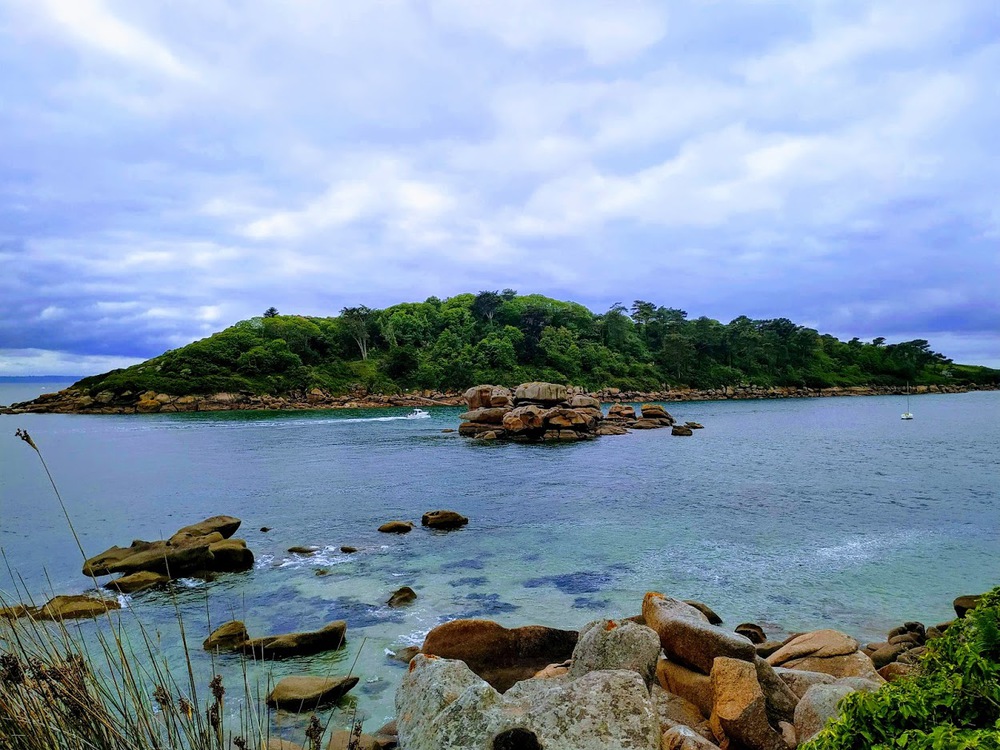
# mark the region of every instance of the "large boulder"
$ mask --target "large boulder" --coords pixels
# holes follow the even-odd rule
[[[641,676],[648,688],[655,682],[656,668],[660,653],[659,639],[652,629],[628,620],[597,620],[588,624],[580,631],[579,639],[573,652],[572,661],[568,674],[571,679],[575,679],[589,672],[601,670],[633,670]]]
[[[175,533],[168,541],[172,544],[181,544],[193,538],[204,537],[216,533],[220,534],[223,539],[231,538],[241,525],[241,520],[231,516],[219,515],[182,528]]]
[[[283,677],[268,695],[266,700],[269,706],[293,712],[308,712],[337,701],[359,682],[359,678],[355,676],[322,677],[305,675]]]
[[[789,662],[807,657],[816,657],[823,658],[853,653],[858,650],[859,646],[858,642],[850,636],[839,631],[828,629],[803,633],[791,639],[777,651],[770,655],[766,660],[773,666],[782,666]]]
[[[346,643],[346,622],[341,620],[330,623],[317,631],[293,633],[250,639],[240,644],[239,648],[245,653],[253,655],[256,659],[278,659],[296,656],[309,655],[342,648]]]
[[[701,735],[694,730],[682,725],[675,725],[663,731],[661,742],[661,750],[717,750],[718,746]]]
[[[636,415],[634,407],[628,404],[615,403],[611,406],[607,415],[606,419],[613,421],[632,421],[636,419]]]
[[[786,662],[784,666],[790,668],[825,673],[837,678],[852,677],[859,677],[881,683],[882,679],[878,674],[871,659],[859,650],[854,653],[828,657],[807,657]]]
[[[568,393],[565,385],[543,382],[530,382],[519,385],[514,391],[514,402],[518,405],[525,402],[539,404],[546,406],[554,406],[567,401]]]
[[[956,598],[953,603],[956,614],[958,618],[963,618],[969,610],[975,608],[978,604],[982,596],[978,594],[976,595],[963,595]]]
[[[496,426],[502,424],[504,415],[510,411],[510,408],[481,407],[481,408],[462,413],[459,418],[465,421],[481,424],[487,424]]]
[[[654,592],[648,592],[644,598],[642,612],[645,623],[657,633],[664,651],[668,658],[689,666],[706,674],[710,674],[715,659],[720,656],[740,659],[753,664],[756,654],[754,644],[745,637],[710,624],[704,614],[682,601]]]
[[[503,429],[508,433],[514,436],[529,433],[542,431],[544,427],[544,417],[546,410],[538,405],[531,404],[524,406],[518,406],[503,416]]]
[[[799,699],[798,695],[777,675],[774,669],[762,658],[758,656],[754,661],[758,682],[765,697],[767,713],[771,724],[776,726],[781,722],[793,722],[794,712]]]
[[[660,723],[661,729],[680,726],[690,729],[700,736],[708,740],[715,739],[706,717],[694,704],[681,696],[666,691],[658,684],[654,684],[651,691],[651,698]]]
[[[529,678],[548,665],[565,661],[571,657],[579,636],[576,631],[559,630],[537,625],[509,629],[489,620],[473,619],[461,619],[447,622],[432,629],[425,638],[421,651],[426,654],[465,662],[472,671],[502,693],[517,682]]]
[[[115,546],[85,561],[82,574],[93,577],[119,573],[127,575],[145,571],[176,578],[189,574],[203,572],[227,572],[247,570],[253,566],[253,555],[244,541],[231,538],[241,524],[240,519],[230,516],[215,516],[181,529],[167,540],[148,541],[136,540],[127,548]]]
[[[790,669],[777,666],[774,671],[797,697],[801,698],[809,688],[817,684],[831,684],[836,682],[836,678],[828,674],[797,669]]]
[[[105,588],[127,594],[135,593],[150,588],[156,587],[164,584],[170,581],[170,578],[164,574],[147,571],[140,571],[110,581],[104,585]]]
[[[490,396],[490,406],[494,408],[501,407],[508,407],[513,406],[513,397],[511,392],[508,388],[501,386],[495,386],[491,389]]]
[[[487,385],[480,385],[469,388],[465,393],[464,397],[470,410],[474,410],[482,408],[488,408],[492,407],[492,393],[495,386]]]
[[[569,401],[570,407],[577,408],[591,408],[600,410],[601,406],[601,402],[597,399],[583,394],[578,394],[571,397]]]
[[[659,420],[665,421],[667,425],[673,425],[675,421],[673,417],[667,412],[662,405],[656,404],[650,404],[642,404],[641,409],[642,418],[646,419]]]
[[[468,518],[454,511],[448,510],[435,510],[423,514],[421,520],[422,526],[426,526],[434,529],[447,530],[456,529],[468,524]]]
[[[461,748],[465,750],[486,750],[541,747],[547,750],[657,750],[660,746],[659,726],[642,678],[632,671],[596,671],[571,681],[529,680],[519,683],[502,696],[477,677],[462,662],[419,655],[413,661],[396,694],[397,726],[400,746],[412,750],[440,750],[444,748]]]
[[[718,739],[727,739],[729,744],[754,750],[789,750],[782,735],[769,724],[765,698],[758,681],[755,667],[752,663],[739,659],[717,657],[710,675],[714,699],[710,723]]]
[[[681,697],[693,704],[703,715],[707,716],[711,714],[713,703],[713,694],[710,677],[701,673],[667,659],[661,658],[657,664],[657,678],[661,687],[668,692]]]
[[[794,723],[797,738],[803,743],[807,741],[820,731],[829,719],[837,717],[839,713],[837,706],[843,698],[855,690],[851,686],[839,684],[815,684],[804,693],[795,712]]]
[[[546,429],[562,429],[583,430],[593,426],[593,419],[585,416],[576,410],[568,408],[558,407],[549,410],[543,414],[543,424]]]

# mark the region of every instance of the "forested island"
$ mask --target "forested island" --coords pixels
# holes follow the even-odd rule
[[[74,385],[74,393],[118,398],[146,393],[185,395],[232,393],[284,396],[320,391],[325,394],[396,394],[419,391],[457,393],[476,383],[515,384],[534,380],[571,383],[593,393],[607,388],[652,394],[672,389],[777,388],[820,389],[862,387],[990,387],[1000,384],[1000,370],[959,364],[932,350],[924,339],[887,344],[884,338],[843,341],[783,318],[756,321],[742,315],[726,324],[704,316],[691,320],[685,311],[641,300],[596,314],[581,304],[506,289],[396,305],[383,309],[347,307],[331,318],[285,315],[270,307],[262,316],[245,320],[211,336],[124,369],[84,378]]]

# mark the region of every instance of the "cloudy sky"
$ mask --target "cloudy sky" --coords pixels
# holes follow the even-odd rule
[[[0,0],[0,374],[89,374],[158,354],[275,306],[285,313],[331,315],[347,304],[377,306],[505,287],[578,301],[598,311],[639,298],[719,319],[787,317],[843,338],[929,339],[933,348],[962,361],[1000,365],[1000,5],[994,0],[502,0]]]

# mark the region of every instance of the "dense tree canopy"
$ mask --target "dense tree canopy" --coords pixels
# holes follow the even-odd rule
[[[741,384],[818,387],[983,382],[997,382],[1000,371],[956,365],[921,339],[890,344],[880,337],[867,344],[856,338],[845,342],[785,319],[753,320],[742,315],[727,324],[705,317],[690,320],[686,311],[641,300],[596,314],[579,304],[504,289],[396,305],[379,311],[362,305],[344,308],[338,317],[322,318],[282,315],[271,309],[263,317],[246,320],[214,335],[132,367],[80,381],[84,388],[117,392],[153,390],[177,394],[240,390],[278,393],[315,387],[341,392],[358,387],[386,393],[415,388],[457,390],[479,382],[511,384],[538,379],[577,384],[593,389],[609,386],[635,390],[659,390],[665,386],[707,388]]]

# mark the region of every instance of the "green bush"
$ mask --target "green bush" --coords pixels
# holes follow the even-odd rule
[[[961,750],[979,748],[995,750],[1000,747],[1000,591],[999,587],[982,597],[977,607],[952,624],[942,637],[930,641],[917,673],[886,685],[874,693],[855,692],[841,702],[841,714],[801,750],[884,750],[903,748],[910,750]]]

